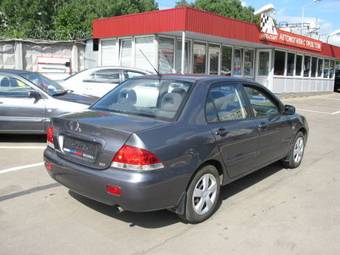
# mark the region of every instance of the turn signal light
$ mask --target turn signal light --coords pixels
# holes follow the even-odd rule
[[[48,127],[47,130],[47,145],[52,148],[54,148],[54,131],[53,127]]]
[[[164,168],[164,166],[160,160],[152,153],[144,149],[128,145],[123,145],[114,157],[111,165],[112,167],[121,169],[142,171],[153,170]]]

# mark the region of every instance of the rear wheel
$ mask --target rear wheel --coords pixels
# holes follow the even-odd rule
[[[209,218],[215,211],[218,203],[220,191],[220,178],[217,169],[211,165],[207,165],[200,169],[196,174],[192,180],[188,188],[187,193],[184,215],[181,215],[181,218],[190,223],[198,223],[203,221]]]
[[[284,167],[289,168],[297,168],[301,163],[303,158],[305,146],[305,138],[302,132],[298,132],[298,133],[295,138],[294,142],[290,151],[286,158],[282,161]]]

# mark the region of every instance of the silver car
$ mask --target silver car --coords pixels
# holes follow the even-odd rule
[[[65,89],[57,83],[38,73],[34,72],[15,70],[0,70],[0,133],[45,134],[50,118],[65,113],[80,111],[86,108],[97,99],[94,98],[75,94]]]

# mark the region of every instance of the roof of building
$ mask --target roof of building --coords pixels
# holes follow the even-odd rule
[[[258,44],[274,46],[275,47],[291,49],[303,52],[336,58],[340,58],[340,47],[321,42],[321,51],[319,52],[294,46],[261,40],[261,33],[256,24],[241,21],[200,10],[186,7],[178,8],[164,10],[152,11],[141,13],[97,19],[93,21],[93,37],[101,39],[106,38],[119,37],[135,35],[144,35],[171,32],[187,31],[197,33],[231,39]],[[283,32],[286,34],[319,42],[314,39],[288,32]]]

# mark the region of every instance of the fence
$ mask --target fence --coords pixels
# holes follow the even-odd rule
[[[38,71],[53,79],[62,79],[85,68],[85,43],[76,41],[54,41],[36,40],[2,39],[0,42],[0,69],[19,69],[31,71]]]

